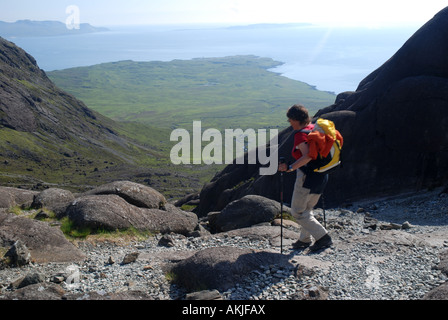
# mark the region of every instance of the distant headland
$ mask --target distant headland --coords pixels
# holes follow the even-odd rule
[[[23,20],[19,20],[13,23],[0,21],[0,36],[7,38],[16,37],[36,37],[59,36],[80,34],[100,32],[105,32],[110,30],[102,27],[95,27],[87,23],[80,24],[78,29],[74,28],[68,28],[65,23],[57,21],[41,21]]]

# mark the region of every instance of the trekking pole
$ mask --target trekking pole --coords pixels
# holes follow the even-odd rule
[[[281,218],[281,254],[283,254],[283,204],[284,198],[283,200],[284,184],[284,176],[282,171],[280,174],[280,196],[281,208],[280,212]],[[285,158],[281,157],[279,160],[280,164],[282,164],[286,163],[286,162]]]
[[[326,217],[325,202],[324,198],[324,194],[322,194],[322,204],[323,210],[324,224],[324,228],[327,229]]]

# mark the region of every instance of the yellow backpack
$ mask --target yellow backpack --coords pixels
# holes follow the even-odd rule
[[[313,131],[305,130],[300,131],[309,134],[316,131],[330,136],[334,141],[333,145],[330,151],[327,156],[318,155],[317,159],[312,161],[308,164],[308,168],[314,171],[314,172],[325,173],[341,165],[341,156],[343,141],[342,135],[336,129],[334,122],[326,119],[319,118],[315,124]]]

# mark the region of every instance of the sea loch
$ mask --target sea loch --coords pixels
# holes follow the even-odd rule
[[[69,36],[45,37],[25,37],[8,39],[26,50],[38,61],[41,68],[47,71],[125,60],[144,61],[170,61],[176,59],[185,60],[206,57],[220,57],[238,55],[253,55],[271,58],[285,64],[272,70],[292,79],[303,81],[321,90],[337,93],[356,90],[358,83],[393,55],[419,27],[383,28],[332,28],[320,26],[296,24],[287,24],[273,25],[267,24],[232,27],[219,25],[181,25],[117,27],[106,26],[111,31]]]

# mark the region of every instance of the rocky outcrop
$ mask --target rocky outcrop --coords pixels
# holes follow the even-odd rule
[[[30,191],[13,188],[1,188],[0,205],[5,208],[0,213],[0,247],[5,249],[0,258],[6,253],[5,259],[0,263],[4,266],[9,265],[21,265],[25,263],[16,263],[26,255],[9,255],[10,252],[25,251],[30,253],[30,257],[25,258],[29,261],[41,263],[48,262],[72,262],[84,259],[83,254],[67,240],[62,232],[58,227],[60,223],[51,220],[67,217],[72,221],[74,227],[81,229],[113,231],[132,228],[142,231],[167,234],[174,233],[186,235],[193,234],[198,227],[198,217],[193,213],[184,211],[167,202],[164,196],[152,188],[127,181],[121,181],[101,186],[85,194],[74,195],[69,191],[57,188],[52,188],[39,192]],[[36,219],[10,214],[8,209],[18,205],[37,211]],[[41,209],[54,211],[54,217],[46,215],[50,222],[37,220]]]
[[[39,130],[44,130],[63,140],[76,136],[83,137],[90,134],[92,138],[99,135],[114,132],[95,120],[104,120],[104,124],[112,125],[110,121],[87,108],[83,103],[56,87],[38,66],[35,59],[23,50],[12,43],[0,38],[0,116],[0,125],[12,129],[23,132],[35,132]]]
[[[84,259],[84,255],[72,244],[67,240],[62,232],[59,228],[52,227],[47,223],[11,214],[4,214],[0,213],[0,247],[8,247],[12,246],[18,241],[24,244],[29,251],[31,256],[30,260],[38,263],[59,262],[72,262]]]
[[[67,190],[56,188],[49,188],[35,195],[32,202],[31,207],[37,209],[45,208],[55,212],[55,214],[59,216],[63,214],[67,208],[70,203],[76,199],[73,193]]]
[[[272,222],[276,216],[280,214],[280,210],[281,208],[280,203],[260,196],[250,195],[230,203],[213,219],[213,225],[211,226],[214,230],[221,231],[229,231],[231,230],[249,227],[256,224],[267,222]]]
[[[140,301],[147,300],[155,300],[149,296],[146,293],[137,291],[132,291],[117,293],[108,293],[106,294],[95,292],[87,294],[77,294],[68,292],[59,285],[52,283],[41,282],[41,283],[31,284],[12,292],[5,296],[4,300],[38,301],[78,300],[103,301],[117,301],[124,300],[129,301],[136,300]]]
[[[231,247],[221,247],[217,248],[211,248],[203,250],[179,263],[170,270],[175,274],[176,283],[186,288],[191,291],[196,291],[208,289],[217,289],[225,292],[228,288],[232,287],[246,275],[264,265],[277,264],[287,264],[287,257],[277,253],[267,252],[259,252],[249,249],[242,249]]]
[[[114,194],[119,196],[129,203],[133,205],[141,208],[156,209],[164,209],[167,202],[164,196],[154,189],[150,187],[132,182],[128,181],[118,181],[112,183],[100,186],[94,189],[83,194],[84,195],[105,195]]]
[[[445,282],[445,283],[438,287],[432,290],[425,295],[423,299],[426,300],[448,300],[448,282]],[[446,250],[441,253],[440,258],[440,262],[436,267],[436,269],[441,270],[444,274],[448,276],[448,250]]]
[[[10,208],[16,206],[20,206],[29,207],[33,203],[34,197],[40,192],[8,187],[0,187],[0,208]]]
[[[185,212],[171,205],[166,205],[166,210],[141,208],[135,206],[129,203],[122,198],[116,195],[102,195],[98,196],[83,196],[73,201],[64,214],[79,228],[89,228],[93,230],[104,230],[108,231],[121,230],[125,230],[132,227],[138,230],[145,231],[168,233],[172,232],[186,235],[194,231],[198,223],[197,215],[191,213]]]
[[[144,231],[167,233],[191,234],[198,226],[198,218],[196,214],[184,211],[167,202],[164,196],[156,190],[147,186],[128,181],[119,181],[104,185],[82,194],[74,194],[70,191],[58,188],[51,188],[40,192],[11,188],[1,188],[0,206],[7,209],[19,205],[34,209],[46,209],[54,212],[57,219],[67,217],[74,223],[75,227],[96,230],[107,230],[112,231],[133,228]]]
[[[448,139],[446,135],[446,125],[448,121],[448,35],[448,7],[440,12],[411,37],[395,55],[361,82],[356,92],[339,97],[334,105],[320,111],[317,115],[334,120],[344,133],[346,140],[346,147],[344,153],[344,168],[333,176],[328,187],[328,199],[332,200],[389,194],[442,185],[448,180]]]
[[[198,224],[198,217],[193,213],[185,212],[173,205],[167,203],[165,197],[156,190],[147,186],[128,181],[118,181],[109,184],[103,185],[80,195],[68,206],[64,214],[80,228],[89,228],[95,230],[101,229],[113,231],[114,230],[124,230],[132,227],[138,230],[145,231],[168,233],[172,232],[187,235],[194,231]]]
[[[364,198],[402,193],[445,184],[448,180],[448,138],[446,134],[448,119],[448,7],[440,12],[412,36],[395,55],[363,80],[355,92],[347,92],[339,95],[334,104],[318,112],[314,117],[323,117],[334,121],[338,129],[344,137],[344,145],[342,158],[343,166],[332,174],[325,195],[326,205],[337,205]],[[228,203],[249,194],[261,195],[278,201],[280,196],[280,179],[279,175],[267,176],[258,176],[258,165],[244,166],[234,164],[228,166],[203,188],[198,213],[203,216],[212,211],[221,211]],[[279,134],[279,155],[292,162],[291,151],[293,135],[292,129],[288,128]],[[285,201],[290,203],[295,174],[285,174]]]

